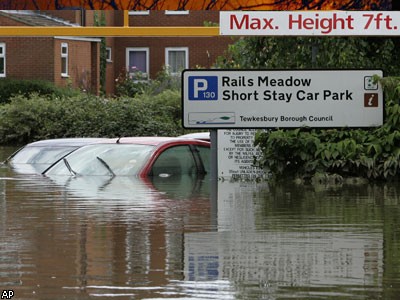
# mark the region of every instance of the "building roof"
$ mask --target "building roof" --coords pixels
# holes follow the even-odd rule
[[[46,15],[42,13],[34,11],[22,10],[0,10],[0,15],[8,17],[16,21],[27,25],[28,26],[79,26],[69,22],[62,19],[56,18],[52,16]]]

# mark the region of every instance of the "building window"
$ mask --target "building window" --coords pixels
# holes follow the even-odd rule
[[[178,11],[170,10],[165,10],[165,14],[168,15],[187,15],[189,14],[189,10],[176,10]]]
[[[126,69],[130,78],[138,80],[147,80],[149,77],[149,48],[126,48]]]
[[[6,75],[6,52],[5,43],[0,43],[0,77],[5,77]]]
[[[112,62],[112,51],[111,47],[106,47],[106,61],[108,62]]]
[[[150,11],[148,10],[143,10],[139,11],[129,11],[128,14],[131,15],[149,15],[150,13]]]
[[[68,77],[68,43],[61,43],[61,76],[66,77]]]
[[[188,48],[184,47],[180,48],[166,48],[165,55],[166,55],[165,59],[166,65],[168,70],[171,75],[180,75],[181,71],[188,68]]]

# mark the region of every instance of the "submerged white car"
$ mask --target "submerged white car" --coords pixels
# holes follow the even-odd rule
[[[15,172],[26,174],[40,174],[53,164],[65,156],[79,148],[85,145],[91,144],[106,140],[106,138],[61,138],[59,139],[54,139],[42,140],[30,143],[20,148],[9,157],[8,157],[4,163],[10,165]]]

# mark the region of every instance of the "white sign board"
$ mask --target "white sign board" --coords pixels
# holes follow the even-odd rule
[[[383,111],[384,107],[382,87],[373,81],[373,75],[383,76],[383,72],[379,70],[219,70],[185,70],[182,75],[183,87],[182,93],[183,109],[183,128],[205,128],[209,129],[299,127],[303,126],[324,128],[341,127],[375,127],[383,124]]]
[[[264,176],[264,171],[261,169],[254,166],[253,162],[255,157],[259,158],[262,154],[259,148],[254,146],[255,134],[257,130],[253,129],[233,129],[229,130],[218,130],[218,178],[246,179],[253,180]]]
[[[400,11],[324,11],[318,10],[316,11],[224,11],[220,12],[220,35],[251,35],[274,36],[391,36],[395,36],[399,35],[400,23]]]

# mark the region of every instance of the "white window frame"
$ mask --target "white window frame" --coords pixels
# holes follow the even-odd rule
[[[106,61],[108,62],[112,62],[112,48],[110,47],[106,47]]]
[[[184,51],[185,53],[185,64],[184,69],[187,69],[189,66],[189,48],[187,47],[169,47],[165,48],[165,64],[167,68],[168,71],[169,69],[170,64],[169,61],[169,52],[176,51]],[[180,72],[170,72],[169,70],[170,75],[176,76],[180,76]]]
[[[146,68],[147,72],[145,73],[143,73],[143,80],[147,80],[150,78],[150,74],[149,52],[149,48],[145,47],[127,47],[126,50],[126,60],[125,58],[126,63],[125,67],[129,74],[129,53],[132,51],[145,51],[146,53]]]
[[[0,77],[6,77],[6,44],[4,43],[0,43],[0,47],[2,50],[0,54],[0,59],[4,60],[3,61],[3,64],[4,68],[3,72],[0,73]]]
[[[144,10],[136,11],[130,10],[128,13],[128,15],[148,15],[150,14],[150,10]]]
[[[63,42],[62,44],[61,42],[61,60],[64,60],[65,58],[65,64],[66,72],[62,69],[63,67],[61,62],[61,76],[64,77],[69,77],[69,71],[68,73],[69,65],[69,61],[68,63],[69,57],[69,50],[68,43]],[[66,49],[66,53],[63,52],[64,47]]]
[[[165,14],[168,15],[187,15],[189,14],[189,10],[165,10]]]

